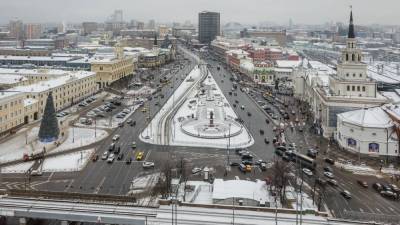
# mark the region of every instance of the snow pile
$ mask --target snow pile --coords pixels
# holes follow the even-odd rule
[[[135,96],[145,95],[149,95],[153,94],[156,90],[147,86],[144,86],[139,89],[137,90],[130,90],[125,94]]]
[[[129,193],[128,191],[128,195],[142,192],[146,191],[150,191],[152,187],[154,187],[158,181],[160,174],[158,173],[154,173],[143,176],[141,173],[141,176],[136,177],[131,183]]]
[[[376,175],[377,173],[378,172],[374,169],[365,165],[359,165],[359,166],[351,164],[352,163],[345,163],[335,162],[335,166],[351,172],[355,174],[364,175]]]
[[[85,150],[83,151],[65,154],[59,156],[51,157],[45,159],[42,165],[42,172],[66,172],[79,171],[83,169],[86,164],[89,160],[91,156],[94,152],[94,149],[88,149],[90,150]]]

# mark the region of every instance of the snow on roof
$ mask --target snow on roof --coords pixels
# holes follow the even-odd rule
[[[240,67],[248,71],[253,71],[255,69],[254,64],[250,61],[243,61],[240,63]]]
[[[324,71],[328,74],[336,74],[336,71],[332,68],[325,64],[318,61],[308,61],[309,64],[312,69],[316,69],[320,71]]]
[[[391,100],[392,103],[400,103],[400,98],[399,93],[390,91],[386,92],[381,92],[382,95]]]
[[[29,93],[38,92],[42,92],[46,91],[50,89],[56,88],[70,82],[75,80],[82,79],[92,76],[95,76],[96,72],[82,71],[69,71],[68,75],[49,80],[40,82],[25,86],[18,86],[11,89],[6,90],[8,91],[23,92],[31,92]]]
[[[16,69],[4,68],[0,68],[0,76],[1,74],[20,75],[26,76],[28,75],[32,76],[33,75],[39,75],[37,76],[44,75],[53,75],[57,76],[57,75],[61,76],[66,75],[70,72],[64,70],[46,69]]]
[[[4,55],[0,55],[0,60],[15,60],[34,61],[69,61],[73,59],[75,58],[73,57],[61,57],[43,56],[14,56]]]
[[[293,69],[289,68],[274,68],[275,73],[276,72],[281,72],[290,73],[294,70]]]
[[[385,128],[393,126],[393,125],[392,121],[387,113],[380,107],[373,107],[375,108],[371,108],[355,110],[338,114],[338,117],[342,118],[342,121],[353,124],[359,126],[364,127]]]
[[[268,192],[267,187],[263,181],[257,180],[256,182],[244,180],[229,180],[225,181],[222,179],[215,179],[213,186],[213,192],[212,199],[226,199],[234,197],[236,198],[251,199],[262,202],[268,201],[267,196],[269,196]]]
[[[291,68],[298,67],[300,66],[302,61],[301,60],[297,61],[291,60],[278,60],[276,61],[277,67],[282,68]]]
[[[239,49],[234,49],[232,50],[226,51],[226,54],[230,54],[245,55],[249,55],[249,53],[243,50]]]
[[[28,80],[28,79],[23,76],[19,75],[11,74],[0,74],[0,84],[13,84]]]
[[[367,70],[368,68],[367,74],[369,77],[379,82],[387,83],[392,84],[399,84],[400,82],[400,63],[394,62],[389,62],[375,61],[373,62],[368,62],[368,65]],[[380,70],[378,70],[378,66],[379,67],[383,68]]]

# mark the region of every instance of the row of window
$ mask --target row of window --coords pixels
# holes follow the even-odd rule
[[[366,90],[365,86],[361,86],[360,88],[360,86],[356,86],[352,85],[353,86],[347,85],[347,92],[348,90],[349,92],[351,87],[351,91],[356,91],[357,90],[358,92],[362,90],[364,93]]]
[[[10,107],[14,107],[12,106],[19,104],[17,103],[21,104],[22,102],[22,101],[20,98],[19,100],[11,101],[10,103]],[[7,103],[3,105],[0,105],[0,110],[4,109],[2,108],[7,109],[8,105],[8,103]]]

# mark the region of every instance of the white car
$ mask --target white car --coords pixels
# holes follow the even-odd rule
[[[192,169],[192,174],[196,174],[202,171],[202,169],[197,167],[196,167]]]
[[[302,169],[303,173],[304,173],[308,176],[312,176],[313,174],[311,170],[306,168],[304,168]]]
[[[153,168],[155,166],[154,162],[143,162],[142,166],[144,167],[142,168]]]
[[[115,136],[114,134],[113,141],[115,141],[119,140],[120,136],[121,135],[116,134]]]
[[[325,176],[331,179],[334,179],[334,177],[333,173],[329,172],[324,172],[324,176]]]
[[[115,153],[114,155],[113,153],[109,155],[107,161],[108,163],[112,163],[115,159]]]
[[[108,151],[105,151],[102,156],[102,158],[101,156],[102,160],[106,160],[108,157]]]

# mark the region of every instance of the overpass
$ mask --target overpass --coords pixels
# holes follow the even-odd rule
[[[19,218],[20,225],[25,225],[29,218],[61,221],[61,224],[67,224],[74,221],[78,222],[104,224],[158,225],[171,224],[172,218],[172,207],[169,205],[162,205],[157,208],[138,207],[127,204],[107,202],[100,203],[90,202],[84,202],[76,200],[64,200],[37,198],[28,198],[10,197],[3,195],[0,199],[0,216],[5,217],[14,217]],[[285,209],[259,208],[247,208],[217,205],[203,205],[185,204],[177,207],[176,212],[178,223],[182,225],[213,225],[217,224],[222,225],[234,224],[259,225],[274,225],[272,224],[287,225],[299,224],[308,225],[335,225],[370,224],[361,222],[341,221],[331,218],[318,216],[313,214],[304,214],[301,216],[294,214],[295,210]]]

